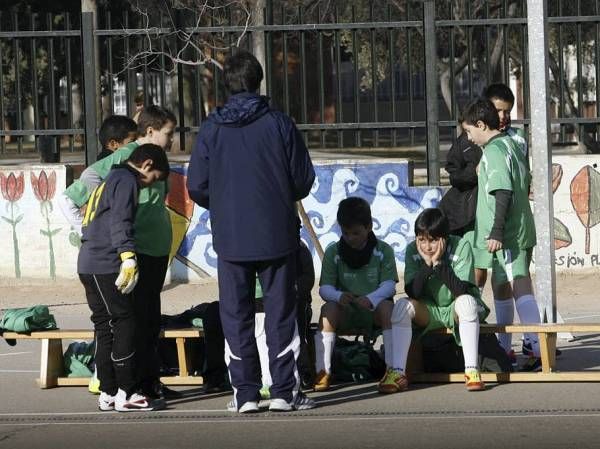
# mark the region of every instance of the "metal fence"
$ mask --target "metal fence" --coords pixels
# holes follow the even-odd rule
[[[209,111],[226,97],[218,64],[188,64],[195,56],[174,31],[179,29],[203,44],[203,52],[218,63],[237,45],[253,50],[264,39],[266,91],[276,106],[293,116],[311,148],[356,148],[411,147],[415,158],[428,161],[431,184],[439,182],[439,147],[455,140],[457,121],[461,108],[490,82],[506,82],[516,95],[515,121],[527,126],[529,114],[526,2],[513,0],[465,1],[404,0],[373,2],[364,0],[352,2],[332,1],[313,8],[274,7],[288,2],[267,1],[261,25],[246,25],[244,12],[231,7],[209,16],[180,11],[170,18],[161,13],[155,19],[135,12],[98,11],[96,27],[92,15],[68,13],[43,15],[21,10],[0,12],[0,152],[21,154],[49,143],[55,152],[77,150],[86,141],[90,154],[96,151],[95,131],[103,117],[113,113],[133,114],[138,93],[146,104],[153,102],[172,109],[178,118],[178,142],[173,151],[189,152],[196,132]],[[557,145],[580,143],[595,152],[598,139],[600,47],[600,0],[549,0],[551,83],[554,140]],[[173,53],[187,61],[170,65]],[[154,20],[148,28],[146,18]]]

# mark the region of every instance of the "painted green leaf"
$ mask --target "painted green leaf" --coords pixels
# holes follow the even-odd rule
[[[40,230],[40,233],[45,236],[48,237],[49,237],[49,235],[48,231],[42,230]]]
[[[15,225],[17,224],[23,219],[24,215],[25,214],[22,214],[18,216],[15,219]]]
[[[54,236],[58,234],[62,229],[63,228],[60,228],[56,229],[50,232],[51,236]]]
[[[8,223],[12,225],[13,225],[13,221],[10,219],[6,217],[2,216],[1,218]]]
[[[561,221],[554,217],[554,237],[555,249],[558,249],[566,247],[572,244],[572,237],[568,229]]]
[[[79,234],[75,232],[70,232],[69,235],[69,241],[71,245],[77,248],[79,248],[81,245],[81,238]]]

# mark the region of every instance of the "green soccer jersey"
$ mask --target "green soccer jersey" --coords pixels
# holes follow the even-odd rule
[[[471,284],[468,293],[476,298],[480,304],[482,304],[479,290],[476,286],[474,274],[474,266],[473,255],[471,245],[468,240],[460,237],[452,235],[448,237],[446,244],[446,250],[443,256],[443,261],[449,265],[457,277],[461,280]],[[427,280],[425,290],[425,297],[412,299],[423,300],[428,303],[442,307],[446,307],[452,304],[456,298],[452,294],[448,288],[434,272]],[[425,266],[425,262],[419,253],[416,246],[416,242],[414,241],[408,245],[405,255],[404,283],[408,284],[413,281],[416,276]]]
[[[167,192],[167,182],[159,181],[148,187],[140,189],[134,227],[136,251],[142,254],[158,257],[168,255],[171,248],[172,238],[171,221],[165,205],[165,199]],[[137,142],[131,142],[117,150],[112,154],[89,166],[102,180],[106,178],[112,166],[124,162],[139,145]],[[87,202],[95,186],[87,186],[82,182],[77,180],[64,193],[80,207]]]
[[[475,248],[480,249],[487,249],[487,240],[493,226],[496,206],[494,192],[498,190],[507,190],[512,192],[511,202],[506,213],[503,237],[503,247],[507,249],[523,249],[532,248],[536,243],[535,225],[528,198],[531,179],[528,161],[522,150],[514,140],[505,134],[501,134],[491,139],[484,147],[479,167],[477,209],[475,227]]]
[[[338,243],[332,244],[326,249],[322,265],[320,285],[332,285],[338,290],[351,293],[355,295],[362,296],[369,294],[376,290],[382,282],[390,280],[398,283],[398,276],[396,267],[394,251],[388,244],[378,239],[377,244],[374,249],[368,264],[358,269],[352,269],[342,260],[338,252]]]
[[[504,131],[519,147],[528,164],[528,147],[527,140],[525,136],[525,131],[521,128],[510,127]]]

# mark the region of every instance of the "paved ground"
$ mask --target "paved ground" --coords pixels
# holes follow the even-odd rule
[[[312,395],[320,406],[312,411],[288,414],[261,413],[252,417],[233,416],[224,409],[230,394],[202,395],[198,388],[179,388],[186,396],[170,403],[167,410],[145,414],[100,413],[96,411],[96,397],[89,394],[85,388],[66,388],[39,390],[35,385],[39,363],[39,342],[21,342],[11,348],[0,340],[0,448],[65,448],[82,445],[89,449],[110,447],[129,448],[295,448],[326,447],[338,449],[403,447],[418,448],[547,448],[574,449],[599,447],[600,403],[600,383],[524,384],[490,385],[488,391],[468,394],[460,384],[428,385],[413,385],[409,391],[399,395],[381,396],[376,393],[373,384],[343,385],[330,392]],[[49,304],[61,327],[89,327],[88,312],[81,287],[75,282],[62,282],[58,284],[36,281],[17,284],[13,281],[0,280],[0,308],[30,305],[38,303]],[[566,321],[600,322],[600,310],[596,303],[598,283],[593,272],[579,275],[559,275],[557,282],[559,309]],[[558,366],[562,370],[600,368],[600,335],[589,335],[572,342],[561,340],[558,344],[565,349]],[[163,295],[163,310],[167,313],[177,313],[199,302],[216,299],[217,291],[214,281],[197,285],[167,285]],[[315,314],[320,303],[315,300]]]

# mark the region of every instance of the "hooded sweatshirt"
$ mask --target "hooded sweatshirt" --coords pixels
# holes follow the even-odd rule
[[[226,104],[212,112],[202,125],[191,156],[188,173],[187,185],[190,196],[197,204],[210,210],[214,249],[220,258],[232,261],[250,261],[275,259],[289,254],[298,249],[298,232],[295,203],[309,194],[315,175],[311,160],[301,135],[289,116],[270,108],[266,97],[244,92],[231,96]]]

